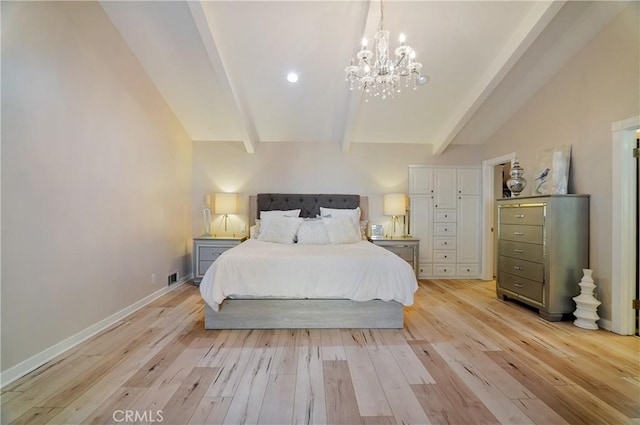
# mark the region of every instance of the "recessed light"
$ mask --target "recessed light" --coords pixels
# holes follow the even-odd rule
[[[298,81],[299,77],[297,73],[295,72],[289,72],[286,77],[289,82],[291,83],[295,83]]]

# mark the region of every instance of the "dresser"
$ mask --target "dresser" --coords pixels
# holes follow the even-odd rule
[[[409,263],[418,277],[419,240],[411,237],[405,238],[388,238],[371,240],[374,244],[382,247],[394,253]]]
[[[582,270],[589,267],[589,195],[550,195],[544,196],[521,197],[497,200],[498,224],[498,234],[497,253],[498,263],[496,292],[504,301],[511,298],[538,309],[540,316],[548,321],[557,321],[576,310],[572,298],[580,293],[579,283],[583,274]]]
[[[194,284],[199,285],[206,271],[223,252],[237,245],[246,240],[246,237],[236,238],[219,238],[207,236],[201,236],[194,239],[193,252],[192,256],[193,262]]]

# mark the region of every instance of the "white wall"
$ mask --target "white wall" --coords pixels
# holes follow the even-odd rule
[[[634,2],[627,7],[534,96],[513,118],[490,139],[485,147],[484,158],[488,159],[515,151],[525,172],[525,178],[533,179],[532,175],[538,153],[547,148],[569,143],[572,147],[569,193],[590,193],[590,266],[594,271],[598,297],[602,302],[598,312],[603,319],[611,320],[611,238],[612,220],[619,219],[611,208],[612,162],[612,123],[639,115],[640,109],[640,41],[639,2]],[[530,194],[534,182],[530,182],[523,195]]]
[[[383,224],[390,219],[382,214],[382,197],[385,192],[408,192],[408,164],[481,165],[481,146],[452,146],[441,156],[433,157],[431,145],[403,144],[353,144],[348,154],[341,151],[340,143],[260,143],[255,154],[248,154],[241,143],[224,143],[194,142],[193,157],[193,235],[200,235],[203,229],[202,210],[203,198],[205,194],[219,191],[239,193],[240,212],[234,219],[234,227],[238,230],[240,222],[248,217],[248,196],[260,193],[352,193],[369,196],[370,222]],[[214,216],[213,230],[218,228],[220,218]]]
[[[180,278],[190,273],[191,219],[191,141],[116,31],[97,2],[2,2],[2,288],[2,372],[167,286],[167,274],[177,270]],[[158,274],[157,285],[151,285],[151,273]]]

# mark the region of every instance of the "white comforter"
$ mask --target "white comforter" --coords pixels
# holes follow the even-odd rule
[[[272,243],[249,239],[219,256],[205,274],[200,285],[201,296],[215,312],[226,297],[325,298],[339,298],[360,301],[379,299],[386,301],[394,300],[408,306],[413,304],[413,296],[418,287],[414,271],[408,263],[389,251],[366,241],[351,244],[333,245],[292,245]]]

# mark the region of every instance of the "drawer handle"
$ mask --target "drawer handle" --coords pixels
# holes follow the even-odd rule
[[[524,234],[524,232],[514,232],[514,235],[519,236],[523,236]]]
[[[523,214],[517,214],[516,213],[515,218],[523,218],[526,216]]]
[[[514,269],[519,271],[523,271],[524,268],[521,266],[514,266]]]
[[[442,243],[445,245],[446,245],[449,243],[447,242]]]
[[[523,288],[524,286],[522,284],[518,283],[514,283],[514,286],[518,288]]]
[[[517,253],[521,254],[525,252],[524,251],[523,249],[514,249],[514,252]]]
[[[447,218],[449,216],[445,214],[444,217]]]

